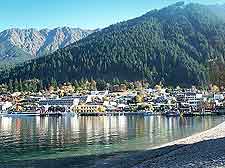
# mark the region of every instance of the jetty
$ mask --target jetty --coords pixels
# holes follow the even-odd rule
[[[148,116],[159,115],[159,113],[156,113],[145,111],[141,112],[87,112],[77,113],[77,115],[82,116],[139,116],[137,115],[144,116]]]

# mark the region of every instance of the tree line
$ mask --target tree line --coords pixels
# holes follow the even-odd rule
[[[192,4],[182,7],[178,4],[159,10],[152,11],[138,18],[116,24],[95,33],[63,49],[61,49],[50,55],[33,60],[19,66],[0,72],[1,78],[0,83],[8,83],[12,80],[21,79],[22,82],[32,79],[39,79],[45,87],[50,84],[53,79],[59,83],[79,81],[83,79],[91,80],[92,79],[96,80],[112,81],[115,77],[121,81],[125,80],[130,81],[145,80],[152,85],[162,82],[163,84],[177,86],[205,85],[209,82],[208,67],[208,60],[218,57],[225,58],[225,24],[206,7],[196,4]]]
[[[36,93],[42,91],[56,91],[60,89],[62,90],[67,87],[72,89],[72,92],[93,91],[98,90],[100,91],[103,90],[119,91],[118,92],[129,90],[140,90],[148,88],[151,85],[146,81],[121,81],[117,78],[113,79],[112,81],[98,80],[96,81],[92,79],[92,80],[83,79],[79,81],[76,80],[72,82],[58,83],[53,77],[49,84],[45,83],[41,80],[35,79],[23,81],[21,80],[10,80],[9,83],[1,84],[0,87],[0,93],[4,93],[25,92],[29,92]]]

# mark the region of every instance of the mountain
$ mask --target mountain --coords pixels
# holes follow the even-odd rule
[[[225,20],[225,4],[223,5],[214,5],[208,6],[213,13],[219,17]]]
[[[216,58],[224,60],[225,54],[225,22],[207,6],[196,4],[186,4],[180,2],[159,10],[153,10],[140,17],[113,25],[92,34],[85,38],[51,54],[31,61],[25,64],[8,71],[4,71],[1,75],[1,82],[6,82],[11,79],[24,80],[36,78],[42,80],[44,84],[48,84],[53,78],[59,82],[71,81],[83,79],[98,79],[111,80],[115,79],[124,80],[147,80],[153,84],[161,81],[167,85],[201,85],[206,83],[208,79],[208,60]]]
[[[16,28],[10,29],[0,32],[0,60],[1,64],[10,63],[18,63],[48,54],[52,53],[58,49],[62,48],[83,38],[94,32],[93,30],[84,30],[77,28],[61,27],[63,28],[47,29],[38,30],[34,29],[18,29]]]

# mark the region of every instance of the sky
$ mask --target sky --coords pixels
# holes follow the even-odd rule
[[[1,7],[0,8],[0,31],[11,28],[35,28],[39,29],[44,28],[51,28],[67,26],[74,27],[79,27],[85,29],[90,29],[103,28],[115,23],[137,17],[153,9],[158,9],[169,5],[174,3],[179,0],[0,0]],[[186,2],[193,2],[205,4],[220,4],[225,3],[225,0],[186,0]]]

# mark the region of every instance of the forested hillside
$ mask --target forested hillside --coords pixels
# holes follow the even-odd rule
[[[191,4],[185,5],[181,2],[160,10],[154,10],[140,17],[113,25],[89,36],[63,49],[58,50],[52,54],[29,62],[1,74],[1,82],[8,82],[9,79],[16,80],[40,79],[47,85],[53,78],[58,82],[72,81],[83,79],[98,79],[111,80],[115,78],[122,80],[147,80],[151,83],[156,83],[160,82],[170,85],[200,85],[206,83],[208,79],[208,59],[218,58],[224,61],[225,53],[225,27],[224,20],[217,15],[210,9],[206,6],[195,4]]]

